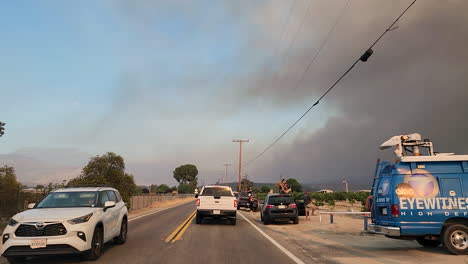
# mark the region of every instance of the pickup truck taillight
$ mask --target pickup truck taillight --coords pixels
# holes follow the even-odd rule
[[[196,206],[200,206],[200,199],[197,199],[196,202]]]
[[[295,204],[289,204],[289,207],[293,208],[297,208],[297,205]]]
[[[238,205],[238,201],[236,200],[234,200],[234,206],[236,209]]]
[[[399,210],[399,206],[398,204],[394,204],[392,205],[391,206],[391,213],[392,217],[399,217],[400,213]]]

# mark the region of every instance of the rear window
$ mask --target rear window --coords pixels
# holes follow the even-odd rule
[[[201,195],[202,196],[233,196],[233,195],[230,188],[228,187],[205,187]]]
[[[275,205],[278,204],[287,204],[294,203],[294,202],[291,196],[273,196],[269,198],[268,203],[269,204]]]

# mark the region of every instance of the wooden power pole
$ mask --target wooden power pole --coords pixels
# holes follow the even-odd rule
[[[238,142],[240,146],[239,153],[239,163],[238,180],[238,190],[240,193],[241,189],[241,184],[242,166],[242,143],[247,142],[249,142],[248,138],[247,140],[237,139],[239,140],[233,140],[233,142]]]

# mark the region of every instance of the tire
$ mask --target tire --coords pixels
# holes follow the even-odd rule
[[[263,222],[264,218],[263,220],[263,216],[264,215],[260,214],[261,222]]]
[[[231,225],[236,225],[236,222],[237,218],[232,218],[231,220],[230,218]]]
[[[422,237],[421,238],[417,238],[416,241],[422,246],[428,248],[434,248],[438,247],[441,243],[441,241],[439,240],[432,240],[426,239]]]
[[[299,224],[299,217],[295,217],[294,219],[293,217],[293,224]]]
[[[127,239],[128,231],[128,222],[126,218],[123,218],[122,221],[120,232],[119,236],[118,236],[114,239],[114,243],[120,245],[125,243]]]
[[[26,257],[6,257],[8,262],[11,264],[14,264],[25,263]]]
[[[271,221],[268,216],[263,216],[263,223],[264,225],[268,225],[272,222]]]
[[[442,239],[444,245],[450,253],[457,255],[464,255],[468,254],[468,229],[465,225],[459,224],[455,224],[446,227],[443,232]]]
[[[84,255],[86,259],[87,260],[92,261],[97,260],[100,256],[102,252],[103,244],[103,229],[100,227],[96,227],[94,231],[91,245],[91,249]]]
[[[200,215],[196,214],[196,224],[201,224],[203,219]]]

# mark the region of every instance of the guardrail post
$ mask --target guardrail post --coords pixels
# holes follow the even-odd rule
[[[366,213],[364,216],[364,231],[368,231],[368,216]]]
[[[330,214],[330,224],[333,224],[334,223],[334,219],[333,214]]]

